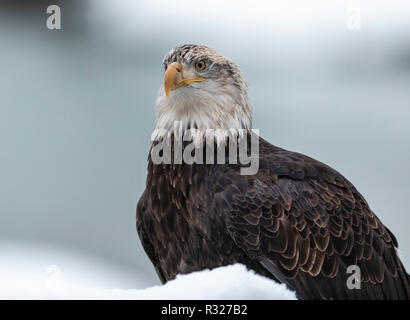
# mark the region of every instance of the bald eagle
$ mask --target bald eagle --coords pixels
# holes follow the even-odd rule
[[[171,161],[160,163],[153,160],[152,152],[165,137],[156,134],[148,158],[148,171],[145,189],[137,205],[137,229],[140,240],[160,279],[164,283],[180,274],[237,263],[241,263],[257,273],[287,285],[301,299],[410,299],[410,278],[398,256],[396,238],[372,211],[364,198],[348,180],[337,171],[322,163],[307,156],[277,147],[257,136],[258,148],[258,170],[253,174],[242,174],[243,163],[229,163],[227,144],[222,144],[226,161],[212,163],[196,161],[188,163],[175,161],[176,148],[171,148]],[[156,131],[165,130],[173,143],[181,133],[195,128],[197,138],[205,140],[207,129],[244,130],[251,140],[252,109],[247,93],[247,85],[237,65],[211,48],[200,45],[182,45],[171,50],[164,58],[164,80],[159,90],[156,102]],[[352,265],[360,271],[359,286],[349,287],[349,269]],[[206,149],[211,143],[219,146],[218,141],[207,141],[200,148]],[[183,141],[181,151],[187,149],[187,142]]]

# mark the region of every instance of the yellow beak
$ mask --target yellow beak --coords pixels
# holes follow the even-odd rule
[[[173,62],[175,63],[170,64],[165,72],[164,77],[164,87],[167,98],[168,97],[171,90],[175,90],[179,88],[189,86],[189,83],[194,82],[200,82],[205,80],[205,78],[200,78],[202,77],[196,78],[184,79],[182,73],[183,69],[181,64],[177,62]]]

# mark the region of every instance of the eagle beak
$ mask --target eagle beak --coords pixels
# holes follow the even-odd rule
[[[205,78],[197,77],[199,78],[194,78],[184,79],[183,74],[183,69],[181,64],[177,62],[173,62],[175,63],[170,64],[165,72],[164,77],[164,87],[167,98],[168,97],[171,90],[175,90],[179,88],[189,86],[189,83],[194,82],[200,82],[205,80]]]

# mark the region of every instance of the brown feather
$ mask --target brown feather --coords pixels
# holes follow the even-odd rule
[[[160,278],[164,282],[174,278],[178,274],[235,263],[242,263],[258,273],[284,283],[302,299],[410,299],[410,280],[396,252],[397,240],[372,212],[361,195],[348,180],[331,168],[311,158],[276,147],[259,138],[260,168],[255,176],[240,176],[240,165],[175,165],[155,165],[149,160],[146,188],[137,206],[137,230],[145,250],[155,267]],[[362,273],[362,290],[347,290],[347,266],[357,263]]]

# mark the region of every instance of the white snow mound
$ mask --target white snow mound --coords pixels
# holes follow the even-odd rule
[[[244,265],[239,264],[177,276],[175,280],[170,281],[163,285],[159,285],[143,289],[130,289],[110,288],[110,284],[116,281],[109,280],[121,276],[121,270],[104,269],[102,265],[90,264],[79,256],[73,255],[58,260],[59,265],[47,265],[39,253],[30,256],[26,251],[6,250],[0,246],[0,299],[158,299],[162,300],[175,299],[209,299],[213,300],[222,299],[284,299],[288,300],[296,299],[294,293],[283,285],[249,271]],[[144,287],[142,279],[138,285]]]

